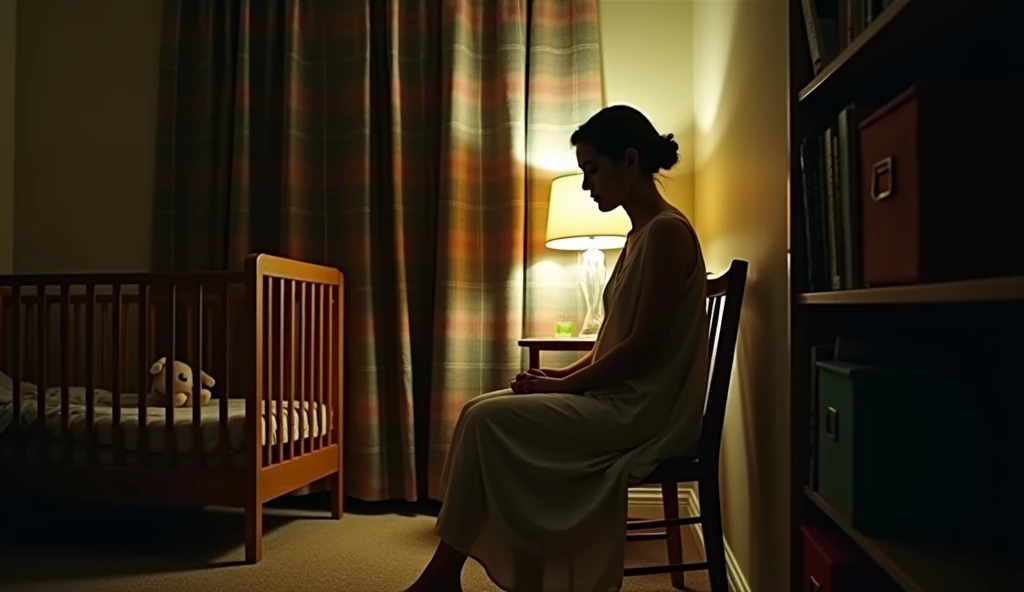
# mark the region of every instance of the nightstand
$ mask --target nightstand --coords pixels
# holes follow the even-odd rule
[[[521,347],[525,347],[529,349],[529,368],[540,369],[540,353],[543,351],[591,351],[596,339],[592,337],[552,338],[528,338],[520,339],[518,343]]]

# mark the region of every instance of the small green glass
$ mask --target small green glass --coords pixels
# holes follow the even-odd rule
[[[555,338],[565,338],[572,337],[573,331],[573,323],[570,321],[561,321],[555,323]]]

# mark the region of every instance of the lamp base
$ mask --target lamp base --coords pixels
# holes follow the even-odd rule
[[[583,295],[586,307],[586,314],[579,335],[581,337],[591,337],[597,335],[604,321],[603,293],[608,279],[608,271],[605,265],[605,256],[602,251],[590,246],[583,254],[580,269],[579,284]]]

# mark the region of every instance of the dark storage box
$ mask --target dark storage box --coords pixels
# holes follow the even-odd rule
[[[866,535],[915,538],[962,532],[973,514],[966,510],[976,504],[980,490],[982,437],[967,382],[955,372],[934,369],[887,368],[842,362],[818,361],[818,492],[824,500]],[[957,506],[951,507],[946,493],[950,482],[956,482]]]

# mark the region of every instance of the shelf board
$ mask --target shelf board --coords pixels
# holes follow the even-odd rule
[[[801,103],[817,100],[821,96],[834,96],[848,92],[851,87],[896,56],[900,56],[906,48],[919,47],[923,41],[945,31],[955,31],[962,17],[971,12],[986,10],[982,2],[964,2],[960,0],[895,0],[841,52],[818,73],[797,95]]]
[[[943,304],[1006,301],[1024,301],[1024,276],[1005,277],[914,285],[807,293],[800,295],[799,300],[802,304],[821,305],[896,304]]]
[[[967,590],[1017,590],[1023,575],[1020,567],[1012,568],[1014,561],[998,558],[981,550],[967,550],[937,543],[895,541],[870,537],[861,534],[819,495],[809,488],[805,488],[805,496],[843,531],[897,583],[907,592],[961,592]]]

